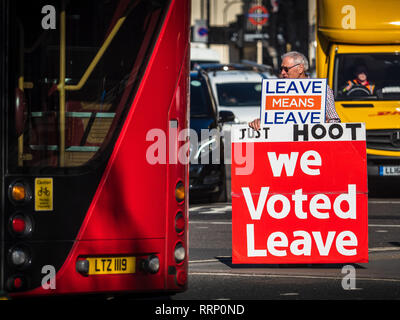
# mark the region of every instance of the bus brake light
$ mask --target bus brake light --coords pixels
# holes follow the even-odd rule
[[[26,228],[26,223],[24,219],[20,216],[17,216],[12,219],[12,228],[14,232],[19,234],[24,232]]]

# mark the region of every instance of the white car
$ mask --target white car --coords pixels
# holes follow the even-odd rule
[[[232,64],[226,65],[220,64],[210,65],[202,65],[201,68],[206,71],[216,100],[218,112],[226,110],[232,112],[235,116],[234,122],[224,123],[222,131],[225,139],[229,139],[225,142],[225,163],[230,164],[231,160],[230,139],[230,133],[232,124],[247,123],[255,119],[260,117],[261,96],[262,82],[263,78],[276,78],[270,67],[264,66],[258,67],[240,64]]]
[[[211,64],[209,63],[218,64],[220,63],[220,56],[218,52],[210,48],[207,48],[205,44],[195,43],[191,43],[190,60],[191,70],[195,69],[195,66],[206,63]]]
[[[260,117],[261,93],[262,79],[276,77],[267,72],[256,71],[249,67],[238,65],[221,65],[213,70],[210,66],[207,70],[212,89],[217,101],[218,112],[225,110],[234,112],[235,118],[235,123],[247,123],[255,119]]]

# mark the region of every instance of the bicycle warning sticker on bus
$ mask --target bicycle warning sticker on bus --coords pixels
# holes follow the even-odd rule
[[[53,211],[53,179],[51,178],[35,178],[35,211]]]

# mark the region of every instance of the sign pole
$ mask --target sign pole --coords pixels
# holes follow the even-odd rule
[[[257,63],[259,64],[263,64],[263,46],[261,38],[257,42]],[[262,33],[262,26],[263,25],[259,24],[257,26],[257,33],[260,34]],[[261,0],[258,0],[258,5],[261,6]]]
[[[257,63],[259,64],[263,64],[263,44],[261,39],[259,40],[257,40]],[[259,24],[257,27],[257,31],[260,35],[261,33],[261,27]]]
[[[267,10],[263,5],[262,7],[261,2],[262,1],[258,0],[257,5],[253,6],[249,9],[248,16],[250,23],[256,26],[257,33],[258,37],[257,44],[257,63],[262,65],[263,61],[263,53],[262,30],[262,26],[266,24],[268,20],[269,15]]]

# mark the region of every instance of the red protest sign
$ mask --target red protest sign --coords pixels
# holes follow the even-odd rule
[[[342,263],[368,262],[368,207],[366,161],[365,128],[364,124],[345,124],[285,125],[267,127],[257,133],[244,126],[235,126],[232,130],[232,257],[233,263]]]

